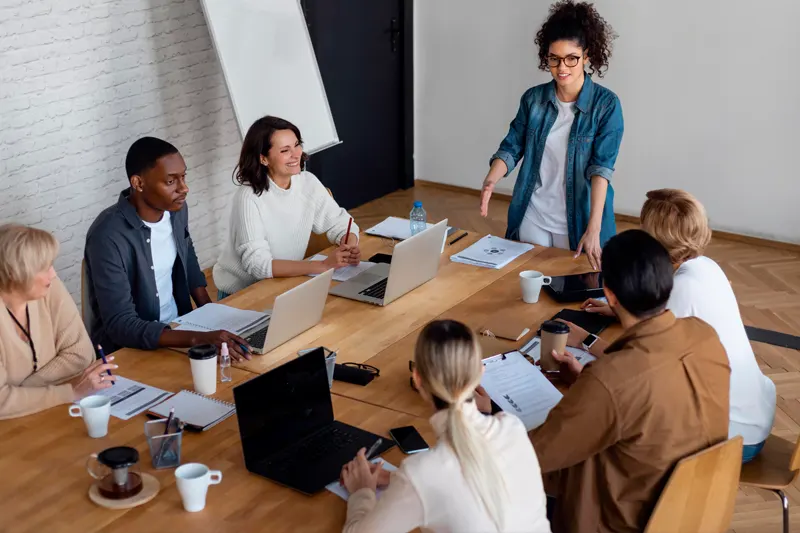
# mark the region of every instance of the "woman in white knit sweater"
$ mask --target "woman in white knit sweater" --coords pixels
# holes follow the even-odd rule
[[[256,121],[247,132],[234,175],[240,186],[233,198],[231,209],[230,236],[213,271],[214,280],[221,298],[238,291],[262,279],[277,277],[288,277],[322,273],[330,268],[336,268],[359,263],[358,227],[353,223],[350,236],[346,238],[350,216],[334,200],[315,175],[302,170],[305,160],[300,131],[294,124],[276,117],[266,116]],[[312,230],[316,235],[325,233],[332,244],[339,244],[338,249],[322,262],[303,261]]]
[[[430,420],[439,440],[431,450],[408,457],[391,477],[379,465],[367,462],[364,448],[342,471],[342,482],[350,493],[344,533],[379,531],[383,533],[406,532],[419,527],[425,531],[470,533],[509,532],[550,533],[550,527],[546,515],[546,499],[538,460],[522,422],[514,416],[505,413],[489,416],[481,414],[476,407],[475,393],[483,373],[480,347],[473,332],[464,324],[449,320],[431,322],[422,331],[416,345],[413,377],[420,394],[437,410]],[[387,488],[378,501],[376,491],[378,486]]]

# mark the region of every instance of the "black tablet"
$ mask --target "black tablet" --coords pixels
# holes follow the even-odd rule
[[[553,276],[550,285],[544,287],[556,301],[563,302],[572,302],[583,301],[590,298],[599,298],[604,296],[602,280],[602,276],[600,272],[589,272],[581,274],[562,276]]]

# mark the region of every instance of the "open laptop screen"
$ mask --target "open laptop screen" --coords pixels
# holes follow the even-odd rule
[[[332,422],[334,419],[323,349],[319,348],[234,388],[234,396],[241,439],[246,463],[257,462],[283,449]]]

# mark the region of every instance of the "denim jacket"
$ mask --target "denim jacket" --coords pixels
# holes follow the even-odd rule
[[[623,134],[624,125],[621,106],[618,97],[611,91],[595,83],[586,74],[584,84],[575,105],[575,118],[569,135],[566,168],[566,190],[568,233],[571,250],[576,249],[588,225],[591,207],[591,178],[595,175],[603,177],[610,182]],[[509,211],[506,238],[519,240],[519,230],[531,196],[541,185],[539,171],[547,137],[558,115],[554,81],[531,88],[522,96],[517,114],[510,126],[509,132],[490,161],[499,158],[505,162],[509,174],[524,157],[514,189]],[[601,224],[600,243],[602,247],[616,232],[613,205],[614,190],[609,183]]]

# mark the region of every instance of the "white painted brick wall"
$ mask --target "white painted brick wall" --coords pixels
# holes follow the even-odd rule
[[[169,141],[180,150],[188,165],[190,226],[201,267],[212,266],[227,235],[227,205],[234,188],[230,177],[240,148],[240,138],[219,64],[211,42],[199,0],[0,0],[0,223],[15,221],[52,231],[62,244],[56,268],[77,302],[80,296],[80,269],[86,232],[99,211],[115,202],[120,191],[128,185],[123,162],[130,144],[143,135],[153,135]]]

